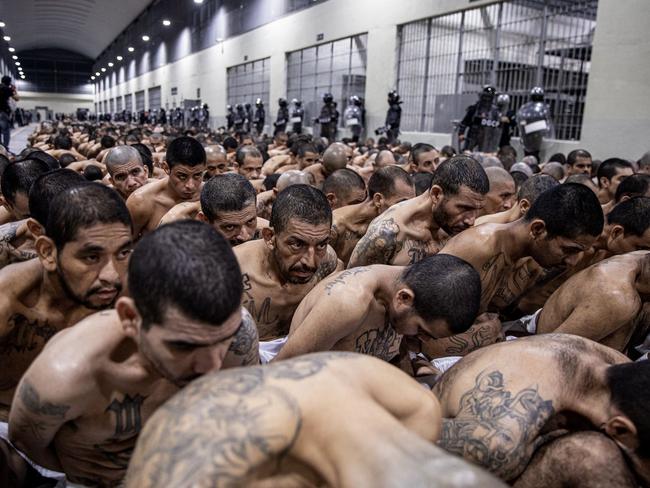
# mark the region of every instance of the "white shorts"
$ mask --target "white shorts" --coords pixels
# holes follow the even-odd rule
[[[47,478],[57,480],[57,484],[54,488],[62,488],[68,486],[74,486],[66,483],[66,478],[64,473],[53,471],[36,464],[32,461],[9,441],[8,434],[8,424],[5,422],[0,422],[0,438],[6,440],[17,453],[26,461],[41,475]]]
[[[259,353],[260,359],[262,364],[268,363],[275,358],[282,348],[287,341],[287,337],[284,337],[269,341],[259,341]]]

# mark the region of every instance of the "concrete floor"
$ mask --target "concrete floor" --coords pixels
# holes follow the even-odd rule
[[[17,128],[11,131],[11,135],[10,142],[9,146],[12,153],[17,154],[21,152],[27,145],[27,140],[28,136],[32,133],[37,125],[35,122],[26,126]]]

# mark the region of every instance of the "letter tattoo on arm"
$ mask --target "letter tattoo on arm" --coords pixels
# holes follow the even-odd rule
[[[541,397],[536,386],[530,386],[515,393],[507,390],[502,373],[496,370],[481,372],[476,378],[474,387],[461,396],[459,411],[455,418],[443,420],[443,427],[439,445],[448,451],[458,454],[469,460],[486,468],[501,478],[507,481],[513,480],[523,472],[537,447],[543,440],[538,434],[554,413],[552,402]]]

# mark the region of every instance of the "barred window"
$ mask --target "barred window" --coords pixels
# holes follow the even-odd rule
[[[123,100],[122,96],[120,96],[115,99],[116,101],[116,112],[122,112],[123,110]]]
[[[312,118],[317,117],[323,104],[322,95],[327,92],[332,93],[339,112],[343,114],[348,98],[353,95],[363,98],[365,93],[367,57],[367,34],[361,34],[330,42],[287,53],[287,97],[289,102],[294,98],[302,100],[305,113],[305,125],[312,126]],[[343,125],[343,116],[338,121]]]
[[[115,107],[114,103],[114,99],[112,97],[109,102],[109,113],[114,113],[114,107]]]
[[[104,113],[108,113],[108,100],[104,100],[103,104],[104,108],[103,114]]]
[[[153,87],[148,90],[149,110],[159,110],[161,107],[161,86]]]
[[[132,112],[133,110],[132,98],[132,94],[126,94],[124,97],[125,107],[124,107],[127,112]]]
[[[467,107],[475,102],[483,84],[493,84],[498,90],[511,95],[510,108],[516,110],[527,101],[530,89],[537,85],[545,89],[545,102],[550,106],[555,126],[555,138],[574,141],[580,138],[595,26],[598,0],[509,0],[490,5],[404,24],[398,27],[398,90],[403,101],[402,129],[429,132],[451,132],[454,120],[462,119]]]
[[[248,103],[254,104],[257,98],[261,98],[267,108],[269,103],[270,81],[270,58],[262,59],[227,68],[227,96],[228,104],[234,106],[239,103],[243,104]]]
[[[135,93],[135,110],[138,112],[144,110],[145,106],[145,94],[144,90],[142,90]]]

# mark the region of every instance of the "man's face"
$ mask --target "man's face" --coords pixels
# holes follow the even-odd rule
[[[546,236],[536,240],[532,248],[531,253],[533,258],[538,264],[544,268],[550,268],[558,266],[570,267],[575,266],[580,258],[580,253],[591,248],[596,240],[596,236],[584,235],[580,235],[572,238],[558,236],[550,238]]]
[[[30,217],[28,196],[25,192],[17,191],[14,198],[15,200],[13,204],[6,200],[7,205],[9,210],[13,213],[17,220],[21,220]]]
[[[235,246],[253,239],[257,230],[257,220],[256,205],[253,201],[251,204],[246,206],[238,211],[221,211],[211,225],[223,235],[230,242],[231,246]]]
[[[215,155],[208,158],[204,178],[207,182],[213,176],[225,173],[228,169],[228,164],[227,159],[225,153],[220,153]]]
[[[172,167],[169,177],[169,185],[181,200],[194,200],[198,198],[200,193],[202,180],[203,175],[206,169],[206,165],[189,166],[182,164],[178,164]]]
[[[473,191],[466,186],[462,186],[456,195],[445,196],[438,206],[434,210],[433,217],[435,223],[449,235],[455,235],[472,226],[479,213],[485,204],[485,196]]]
[[[380,213],[382,213],[392,206],[403,201],[416,197],[414,186],[408,184],[401,180],[395,180],[395,187],[393,192],[392,192],[384,198],[382,205],[380,209]]]
[[[626,236],[621,230],[621,235],[613,239],[608,239],[607,246],[608,251],[615,255],[618,255],[636,251],[646,250],[650,250],[650,226],[640,237],[631,233]]]
[[[309,166],[310,166],[319,162],[319,155],[316,153],[306,152],[303,157],[296,157],[300,170],[304,169]]]
[[[439,162],[439,154],[437,150],[433,150],[428,152],[420,153],[418,156],[412,163],[412,173],[421,172],[433,173],[437,167]]]
[[[630,168],[617,168],[617,173],[609,180],[605,179],[601,183],[606,189],[611,198],[613,199],[616,193],[617,188],[624,179],[634,174],[634,171]]]
[[[282,277],[289,283],[298,284],[308,283],[313,277],[327,253],[327,247],[330,236],[331,225],[329,222],[316,225],[296,219],[290,219],[285,229],[281,232],[275,235],[275,243],[272,256]]]
[[[490,182],[490,189],[486,196],[485,206],[483,210],[483,215],[488,215],[508,210],[513,206],[515,195],[515,184],[513,180],[508,180],[504,181],[500,181]]]
[[[592,162],[591,158],[585,157],[577,157],[574,165],[569,165],[568,175],[577,174],[582,174],[591,175]]]
[[[243,139],[242,140],[241,145],[244,146],[250,146],[254,145],[254,142],[252,138],[248,137],[247,137]]]
[[[241,308],[238,308],[223,324],[208,324],[191,318],[173,306],[169,306],[166,311],[163,324],[152,324],[148,331],[140,327],[138,346],[142,354],[160,375],[177,386],[182,387],[203,374],[220,369],[229,348],[242,322]]]
[[[258,179],[260,178],[262,166],[262,158],[253,156],[246,156],[243,162],[239,168],[239,174],[240,174],[249,180]]]
[[[275,143],[277,147],[285,147],[287,143],[288,139],[288,137],[285,133],[281,135],[277,135],[275,138]]]
[[[113,223],[109,224],[99,224],[86,228],[79,229],[75,239],[65,244],[57,255],[57,271],[62,287],[70,299],[91,309],[104,309],[112,306],[122,289],[127,270],[128,259],[132,250],[132,242],[131,229],[122,223]]]
[[[336,208],[338,208],[350,205],[354,205],[365,201],[367,196],[367,192],[365,188],[350,188],[349,191],[344,194],[341,199],[337,199],[337,203]]]
[[[113,170],[111,181],[116,190],[126,199],[130,195],[136,190],[141,187],[146,183],[148,176],[148,169],[141,163],[137,161],[133,161],[119,166]]]

